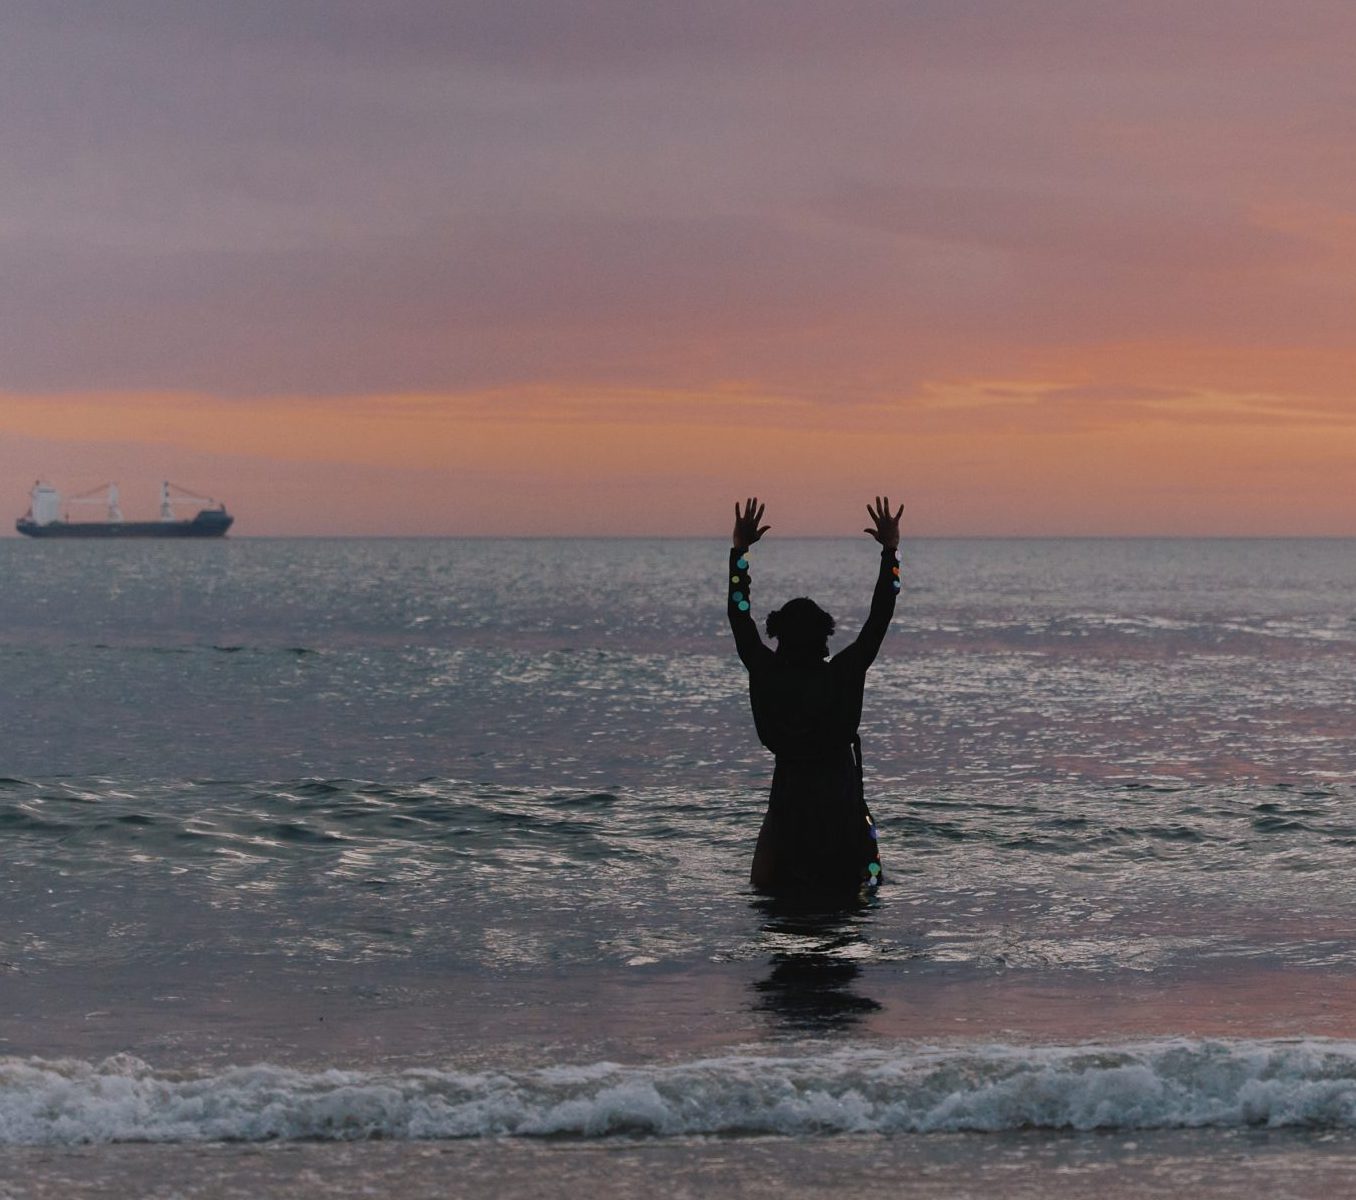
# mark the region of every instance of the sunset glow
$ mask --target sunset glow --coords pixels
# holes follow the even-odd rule
[[[721,534],[732,497],[756,493],[772,501],[780,534],[855,533],[865,498],[885,489],[905,500],[911,532],[926,535],[1356,535],[1356,177],[1348,77],[1356,14],[1345,2],[1140,4],[1113,11],[1054,2],[832,7],[803,1],[674,7],[522,4],[396,5],[381,17],[341,0],[316,17],[302,6],[188,6],[155,26],[103,9],[77,24],[27,5],[0,47],[0,98],[29,117],[0,134],[8,191],[0,211],[0,470],[14,516],[39,475],[70,493],[118,478],[129,506],[149,508],[163,476],[229,501],[240,534]]]

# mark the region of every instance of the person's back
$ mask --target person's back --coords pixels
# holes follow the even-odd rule
[[[898,514],[890,516],[888,501],[877,498],[875,509],[867,506],[876,528],[866,530],[882,545],[881,564],[867,621],[856,641],[829,660],[827,641],[835,629],[832,617],[807,598],[795,599],[768,617],[768,634],[778,642],[775,652],[762,642],[751,614],[748,549],[767,529],[758,527],[764,510],[750,499],[741,515],[737,505],[731,557],[728,613],[740,657],[749,672],[751,705],[759,739],[777,757],[768,809],[758,840],[751,876],[754,886],[771,890],[841,891],[874,886],[881,879],[875,827],[863,795],[857,730],[861,715],[865,677],[889,626],[899,585]]]

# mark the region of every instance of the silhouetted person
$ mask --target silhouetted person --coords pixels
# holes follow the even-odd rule
[[[827,642],[834,631],[834,619],[809,598],[795,598],[767,617],[766,630],[777,643],[775,651],[763,643],[751,613],[748,549],[771,527],[760,525],[765,509],[752,497],[741,511],[737,503],[730,558],[728,614],[740,659],[749,672],[750,699],[758,738],[776,757],[768,808],[756,844],[751,874],[752,885],[768,891],[852,894],[882,881],[876,830],[864,797],[858,731],[866,672],[877,654],[892,617],[900,582],[898,546],[901,509],[891,516],[888,496],[867,507],[874,527],[864,530],[882,546],[880,567],[866,623],[855,641],[830,659]]]

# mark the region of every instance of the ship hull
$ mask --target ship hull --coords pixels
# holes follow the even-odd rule
[[[26,536],[36,538],[132,539],[163,538],[212,538],[224,536],[235,518],[223,512],[208,511],[186,521],[128,522],[78,522],[56,521],[40,525],[22,518],[16,522],[16,531]]]

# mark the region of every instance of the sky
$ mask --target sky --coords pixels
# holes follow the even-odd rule
[[[775,534],[856,534],[871,496],[890,494],[913,535],[1356,535],[1356,4],[1333,0],[382,0],[4,0],[0,18],[0,495],[18,517],[39,476],[70,494],[117,479],[128,516],[153,515],[162,477],[228,502],[239,535],[726,535],[735,498],[763,496]]]

